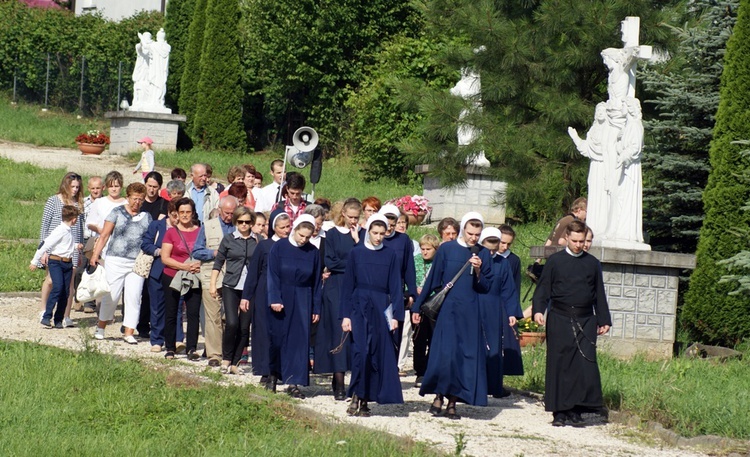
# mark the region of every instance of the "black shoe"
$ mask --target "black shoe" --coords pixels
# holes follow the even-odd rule
[[[220,361],[217,359],[213,359],[213,358],[208,361],[208,366],[211,367],[216,367],[220,366]]]
[[[423,376],[417,376],[416,379],[414,386],[415,388],[419,388],[422,386]]]
[[[305,399],[306,398],[297,385],[290,385],[287,389],[287,393],[293,398],[301,399]]]
[[[573,411],[567,413],[567,423],[574,427],[584,427],[586,424],[580,413]]]
[[[455,404],[451,405],[449,405],[446,409],[444,416],[445,417],[451,420],[460,420],[461,416],[457,414]]]
[[[274,392],[272,393],[276,393],[277,381],[277,377],[273,375],[269,376],[268,375],[264,384],[265,389]]]
[[[200,355],[194,350],[190,350],[187,355],[187,359],[191,361],[196,361],[200,359]]]
[[[566,425],[567,423],[567,414],[563,412],[555,412],[557,413],[553,413],[553,418],[552,425],[556,427],[561,427]]]
[[[428,411],[434,416],[440,416],[442,412],[442,410],[443,400],[440,398],[436,398],[431,405]]]
[[[334,399],[337,401],[344,401],[346,398],[346,394],[345,390],[341,389],[339,389],[335,391],[334,395]]]
[[[501,398],[505,398],[510,396],[511,394],[512,393],[506,390],[504,388],[500,394],[492,394],[493,398],[497,398],[497,399]]]
[[[262,375],[260,379],[260,384],[261,384],[265,385],[268,381],[269,377],[268,375]]]

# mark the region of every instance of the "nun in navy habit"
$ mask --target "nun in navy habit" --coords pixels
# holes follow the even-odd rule
[[[359,226],[361,203],[355,197],[345,200],[337,221],[337,225],[327,231],[325,239],[324,267],[328,269],[330,275],[323,285],[323,297],[321,315],[315,340],[315,360],[313,372],[317,374],[333,373],[332,388],[335,400],[346,400],[345,372],[350,370],[350,345],[348,337],[342,341],[340,307],[340,297],[348,256],[352,249],[364,239],[365,229]],[[330,351],[339,346],[338,350],[334,353]]]
[[[268,256],[268,302],[271,309],[270,324],[271,347],[270,356],[271,380],[277,377],[289,386],[287,390],[290,395],[296,398],[305,398],[298,386],[307,386],[309,382],[308,362],[311,324],[319,320],[321,297],[321,264],[318,249],[309,242],[314,230],[315,219],[310,215],[304,213],[294,221],[291,235],[286,239],[280,240],[273,245]]]
[[[523,315],[518,299],[510,265],[507,260],[497,253],[500,242],[501,232],[497,228],[489,227],[482,230],[479,243],[489,250],[492,257],[492,281],[490,291],[486,294],[480,295],[480,306],[481,314],[489,349],[487,355],[487,368],[488,394],[498,398],[504,395],[503,382],[504,367],[503,338],[516,337],[512,335],[504,335],[505,329],[514,326],[517,319]]]
[[[268,390],[275,390],[275,379],[272,383],[270,377],[270,344],[269,323],[271,311],[269,307],[267,289],[268,255],[273,245],[279,240],[287,238],[291,229],[291,219],[285,212],[274,217],[269,229],[270,238],[261,241],[257,246],[250,261],[240,304],[240,309],[251,312],[251,353],[253,374],[261,377],[261,381]]]
[[[520,342],[518,338],[518,328],[517,324],[511,326],[507,314],[503,320],[503,376],[523,376],[524,374]],[[498,255],[504,259],[510,268],[512,277],[516,288],[516,298],[520,304],[521,279],[521,262],[519,257],[509,249],[502,251],[503,247],[501,246]],[[501,229],[501,233],[505,234],[503,226]],[[515,238],[515,233],[511,231],[513,238]]]
[[[441,290],[461,269],[466,262],[470,262],[469,266],[454,283],[453,288],[448,292],[435,324],[427,367],[419,395],[437,394],[429,411],[436,416],[441,414],[444,398],[448,401],[444,416],[451,419],[461,419],[456,412],[456,401],[479,406],[487,406],[487,385],[486,360],[488,343],[480,312],[480,295],[485,294],[489,291],[492,279],[491,257],[488,251],[477,244],[483,228],[483,219],[479,213],[469,212],[462,218],[459,235],[456,240],[443,243],[438,249],[431,270],[415,303],[412,316],[413,322],[418,325],[422,318],[418,313],[421,306],[433,291]]]
[[[399,272],[398,255],[383,243],[388,223],[384,216],[375,213],[367,220],[364,243],[357,246],[349,253],[341,291],[341,302],[342,330],[351,332],[352,371],[348,394],[353,399],[346,413],[366,417],[370,415],[368,400],[382,404],[403,403],[395,350],[395,334],[400,332],[398,322],[404,320],[403,286]]]

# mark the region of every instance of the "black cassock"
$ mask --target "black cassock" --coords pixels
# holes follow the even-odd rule
[[[554,412],[570,410],[575,407],[598,408],[603,405],[601,382],[596,356],[597,326],[611,325],[611,319],[604,288],[601,265],[596,258],[585,252],[576,257],[565,249],[549,257],[533,297],[533,314],[544,313],[550,300],[551,304],[546,322],[547,346],[545,390],[545,410]]]

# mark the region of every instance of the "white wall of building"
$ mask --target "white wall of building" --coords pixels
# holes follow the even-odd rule
[[[130,16],[142,10],[153,11],[162,11],[162,0],[75,0],[75,14],[79,15],[91,12],[101,12],[104,17],[112,20],[117,21]],[[166,6],[167,1],[163,1]]]

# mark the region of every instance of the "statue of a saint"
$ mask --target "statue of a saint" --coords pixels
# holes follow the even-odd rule
[[[161,113],[171,113],[171,110],[164,106],[164,100],[166,92],[166,83],[168,71],[168,64],[171,47],[165,40],[165,31],[161,28],[157,34],[157,41],[153,42],[151,32],[138,33],[140,41],[136,46],[137,59],[133,74],[134,90],[133,102],[129,110],[138,111]]]

